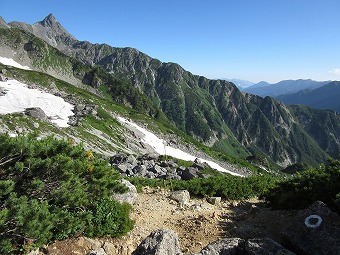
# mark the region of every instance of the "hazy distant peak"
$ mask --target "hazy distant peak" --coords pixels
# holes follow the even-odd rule
[[[255,83],[250,81],[239,79],[225,79],[223,80],[227,80],[233,83],[239,88],[246,88],[251,86],[255,84]]]

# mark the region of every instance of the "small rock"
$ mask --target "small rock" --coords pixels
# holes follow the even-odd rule
[[[207,199],[206,199],[208,203],[212,204],[213,205],[219,205],[221,201],[221,197],[207,197]]]
[[[106,254],[110,255],[115,254],[117,254],[118,250],[117,252],[117,249],[114,244],[109,242],[105,242],[103,246],[103,248],[106,253]]]
[[[43,255],[45,254],[38,249],[36,249],[31,251],[26,255]]]
[[[88,255],[107,255],[107,254],[104,250],[103,248],[98,248],[100,249],[93,250],[88,253]]]
[[[100,248],[101,248],[102,245],[100,241],[98,240],[85,237],[79,237],[77,240],[77,245],[86,249],[87,250],[96,250]]]

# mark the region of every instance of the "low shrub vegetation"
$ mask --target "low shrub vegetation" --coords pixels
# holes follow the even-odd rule
[[[1,143],[0,152],[0,254],[11,254],[24,251],[27,247],[45,245],[53,240],[65,238],[76,235],[84,235],[92,237],[99,236],[120,236],[133,228],[133,221],[129,219],[130,206],[126,204],[121,204],[111,199],[112,192],[123,192],[125,188],[118,184],[119,174],[115,170],[107,166],[107,162],[98,160],[90,151],[85,151],[81,145],[75,146],[65,140],[58,140],[52,137],[39,140],[32,135],[13,138],[1,133],[0,138]]]
[[[135,185],[138,191],[141,191],[142,187],[146,186],[153,187],[161,187],[174,190],[188,190],[191,196],[197,197],[214,196],[218,196],[228,200],[240,200],[258,196],[268,191],[269,189],[274,187],[278,181],[278,179],[269,175],[259,175],[245,178],[233,176],[228,174],[219,174],[213,175],[207,178],[197,178],[186,181],[180,180],[172,180],[174,181],[155,179],[150,179],[139,177],[132,177],[128,180]]]
[[[265,192],[264,196],[274,209],[293,209],[306,208],[314,202],[319,200],[325,203],[334,210],[340,212],[340,160],[329,160],[328,165],[322,165],[298,173],[289,179],[278,184]]]

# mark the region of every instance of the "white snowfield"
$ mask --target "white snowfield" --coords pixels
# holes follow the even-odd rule
[[[72,111],[74,106],[64,101],[64,99],[45,92],[43,92],[37,89],[29,89],[26,84],[24,84],[16,80],[9,80],[4,82],[0,82],[0,88],[6,93],[0,97],[0,114],[5,114],[19,112],[24,112],[26,108],[37,107],[41,108],[50,119],[54,123],[60,127],[66,127],[70,126],[67,123],[70,116],[75,115]]]
[[[16,80],[9,80],[4,82],[0,82],[0,87],[6,94],[0,97],[0,114],[5,114],[19,112],[24,112],[26,108],[37,107],[41,108],[50,119],[54,123],[60,127],[66,127],[70,126],[67,123],[70,116],[74,115],[72,111],[74,106],[64,101],[64,99],[60,97],[55,96],[51,94],[43,92],[37,89],[29,89],[26,84],[24,84]],[[9,65],[18,68],[28,70],[32,70],[27,66],[23,66],[10,58],[0,57],[0,62],[5,65]]]
[[[141,140],[145,143],[151,146],[155,151],[161,155],[166,155],[174,157],[180,159],[189,161],[193,161],[198,157],[196,157],[185,152],[179,149],[168,146],[164,140],[159,138],[155,135],[147,130],[128,120],[124,118],[118,116],[118,120],[121,122],[131,126],[139,131],[144,134],[144,136]],[[207,163],[210,167],[222,172],[226,172],[230,174],[235,176],[239,176],[243,177],[243,175],[230,171],[222,167],[216,163],[205,159],[199,158],[198,159],[202,162],[203,162]]]
[[[14,61],[13,59],[9,58],[1,57],[0,55],[0,63],[18,68],[26,70],[32,70],[27,66],[23,66],[20,64]]]

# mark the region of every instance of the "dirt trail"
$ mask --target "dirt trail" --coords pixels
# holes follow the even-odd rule
[[[223,201],[217,205],[210,204],[204,199],[191,199],[187,205],[180,207],[177,202],[169,198],[169,192],[159,189],[151,189],[145,188],[143,192],[138,194],[138,198],[133,208],[131,216],[135,221],[135,228],[124,237],[115,239],[111,238],[94,240],[81,237],[57,242],[47,247],[47,254],[55,255],[64,254],[87,254],[90,250],[102,247],[108,255],[115,254],[126,255],[130,255],[142,241],[154,230],[161,228],[173,230],[179,236],[180,246],[183,253],[191,253],[198,252],[208,244],[220,238],[227,237],[253,238],[258,237],[272,237],[274,240],[278,238],[280,229],[284,226],[286,219],[293,215],[290,213],[279,211],[270,211],[270,209],[262,207],[260,201],[254,200],[241,203]]]
[[[181,247],[183,252],[195,252],[200,250],[209,243],[221,237],[222,231],[220,223],[222,214],[227,211],[227,204],[223,203],[216,205],[212,205],[201,199],[193,199],[186,205],[180,207],[177,202],[168,198],[168,192],[160,190],[154,190],[150,189],[139,195],[132,217],[136,222],[136,227],[130,234],[135,240],[139,239],[140,242],[154,230],[161,228],[171,229],[178,235]]]

